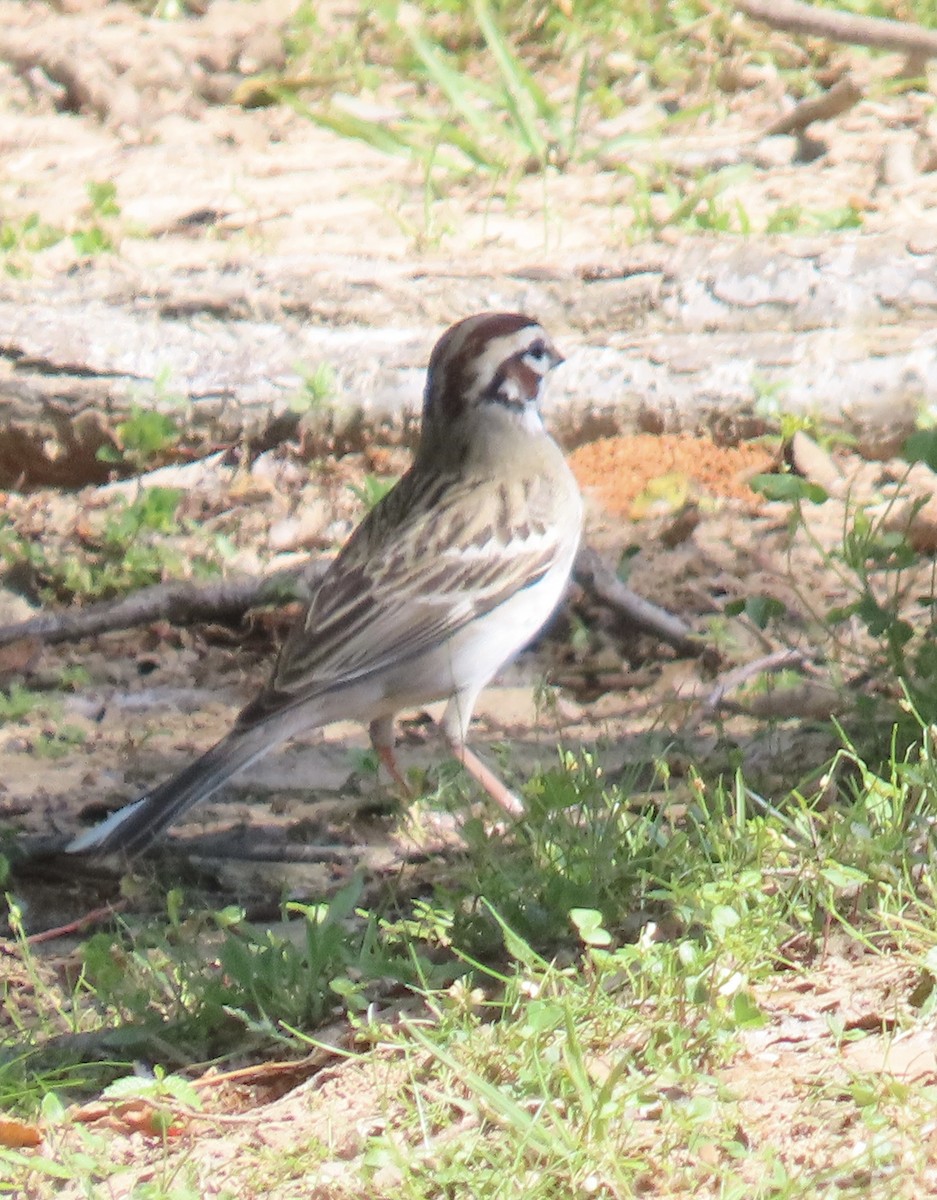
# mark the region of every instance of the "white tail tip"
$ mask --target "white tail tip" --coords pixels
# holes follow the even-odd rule
[[[119,809],[102,822],[76,837],[65,848],[65,853],[84,853],[95,849],[108,840],[111,834],[122,825],[142,805],[146,802],[146,798],[141,798]]]

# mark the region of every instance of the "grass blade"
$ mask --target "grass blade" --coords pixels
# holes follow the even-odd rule
[[[435,1043],[415,1024],[405,1019],[403,1023],[410,1037],[441,1064],[449,1069],[460,1083],[477,1097],[489,1119],[514,1131],[526,1147],[539,1155],[555,1159],[558,1139],[556,1127],[548,1129],[537,1115],[512,1098],[508,1091],[494,1084],[477,1071],[467,1067],[444,1047]]]
[[[346,137],[358,140],[384,153],[392,155],[411,156],[420,150],[402,130],[390,128],[383,124],[357,117],[350,113],[332,108],[322,109],[309,107],[292,94],[286,92],[281,99],[296,111],[321,126]]]
[[[572,118],[565,136],[562,140],[568,158],[573,158],[578,140],[582,113],[587,93],[587,88],[591,65],[588,51],[584,51],[577,81]]]
[[[439,134],[438,140],[452,145],[462,152],[475,165],[487,171],[501,172],[506,169],[506,161],[502,156],[496,155],[478,142],[463,130],[451,124],[447,124]]]
[[[404,32],[431,78],[470,127],[482,138],[490,137],[498,133],[497,123],[472,100],[470,94],[476,88],[475,83],[449,65],[445,57],[416,29],[404,28]]]
[[[546,163],[548,148],[547,144],[537,128],[535,119],[542,105],[549,107],[549,103],[531,75],[520,62],[495,22],[486,0],[473,0],[473,8],[480,28],[501,75],[505,91],[504,99],[515,128],[525,143],[530,153],[542,163]]]
[[[357,140],[389,155],[416,159],[425,165],[435,165],[458,174],[464,174],[465,165],[452,158],[438,155],[438,148],[441,142],[449,142],[467,154],[471,161],[476,161],[477,147],[473,155],[466,147],[472,143],[459,144],[461,140],[448,134],[441,138],[436,130],[427,140],[432,144],[422,144],[418,133],[425,128],[419,124],[406,129],[368,120],[334,107],[321,109],[309,107],[291,93],[286,93],[280,98],[301,115],[318,125],[342,136]],[[486,162],[483,152],[479,157]]]
[[[490,49],[498,62],[503,78],[510,79],[517,95],[522,96],[532,105],[537,115],[549,123],[554,132],[559,132],[559,111],[555,103],[550,99],[533,74],[515,52],[496,23],[487,0],[473,0],[477,18]]]

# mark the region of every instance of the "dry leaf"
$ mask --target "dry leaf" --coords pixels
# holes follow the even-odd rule
[[[0,1114],[0,1146],[16,1149],[35,1147],[41,1144],[42,1135],[37,1125],[13,1117]]]
[[[682,472],[671,472],[651,479],[645,488],[633,501],[630,511],[632,519],[638,520],[650,515],[673,514],[681,510],[690,498],[692,484],[688,476]]]

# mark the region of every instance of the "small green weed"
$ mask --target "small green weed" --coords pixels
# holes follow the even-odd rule
[[[144,531],[159,533],[173,533],[178,531],[179,525],[176,514],[184,494],[182,489],[156,486],[143,489],[133,501],[115,505],[109,512],[103,530],[103,538],[105,543],[123,551]]]
[[[117,192],[116,185],[111,181],[91,181],[86,185],[86,189],[92,214],[102,219],[116,217],[121,215],[121,208],[117,200]]]
[[[0,692],[0,724],[19,720],[26,716],[39,711],[45,711],[50,699],[42,693],[29,690],[14,679],[5,691]]]
[[[361,484],[348,484],[349,490],[364,507],[368,511],[375,507],[390,491],[396,484],[398,478],[393,476],[387,477],[378,476],[368,473],[364,478]]]
[[[97,455],[100,460],[113,462],[129,460],[143,466],[175,445],[180,435],[180,427],[176,419],[165,413],[133,404],[129,418],[118,424],[116,431],[121,450],[117,451],[110,447],[101,447]]]
[[[810,596],[801,598],[805,608],[814,615],[816,635],[829,643],[831,654],[842,674],[876,679],[874,696],[859,688],[852,693],[854,713],[866,720],[869,733],[877,730],[889,738],[895,721],[904,729],[910,745],[919,738],[921,721],[927,725],[937,720],[937,653],[934,649],[937,613],[933,560],[915,550],[908,533],[919,506],[911,505],[899,513],[896,500],[889,504],[849,503],[841,542],[832,548],[822,546],[812,533],[804,506],[824,504],[828,493],[820,486],[791,473],[757,476],[750,485],[769,499],[791,504],[790,532],[802,534],[836,578],[848,597],[822,611]],[[909,441],[904,452],[909,463],[933,456],[937,434],[923,430]],[[879,744],[879,753],[890,754],[890,746]]]
[[[189,403],[188,397],[171,389],[169,370],[162,370],[154,377],[152,397],[145,404],[135,403],[131,405],[128,417],[117,425],[115,431],[115,444],[100,447],[96,455],[100,461],[118,463],[143,471],[168,455],[180,440]]]
[[[668,227],[699,231],[746,234],[751,233],[751,222],[739,200],[725,202],[720,198],[721,194],[745,179],[751,168],[733,166],[687,179],[663,166],[645,170],[633,167],[621,168],[634,180],[634,187],[627,201],[632,211],[632,221],[628,231],[633,237],[655,234]]]
[[[86,186],[89,203],[82,221],[69,233],[44,221],[38,213],[31,213],[24,217],[0,222],[0,258],[7,273],[16,276],[29,275],[32,256],[57,244],[69,237],[77,252],[85,258],[115,251],[118,230],[117,221],[122,212],[116,198],[116,185],[109,181],[91,181]]]
[[[290,411],[303,415],[318,412],[335,391],[336,384],[334,371],[328,363],[321,363],[312,369],[300,365],[296,367],[302,382],[301,388],[290,400],[289,405]]]
[[[75,748],[85,742],[87,735],[84,729],[63,722],[51,730],[43,730],[33,744],[32,751],[37,758],[51,760],[60,759],[74,752]]]
[[[5,271],[10,275],[21,276],[29,273],[31,256],[60,242],[65,236],[64,232],[42,221],[38,213],[34,213],[17,220],[5,220],[0,223],[0,253]]]
[[[788,204],[777,208],[766,220],[764,230],[766,234],[789,233],[819,233],[861,228],[862,224],[862,212],[852,204],[828,210],[807,210],[798,204]]]
[[[103,596],[131,590],[157,582],[166,576],[182,574],[186,563],[170,539],[181,529],[176,513],[184,495],[180,489],[156,487],[144,489],[132,502],[120,497],[109,508],[99,534],[96,548],[91,545],[83,559],[65,556],[56,564],[53,578],[65,592],[83,596]]]
[[[210,559],[185,560],[173,539],[185,527],[177,514],[184,495],[179,488],[150,487],[142,489],[134,500],[118,494],[104,511],[95,511],[82,540],[80,556],[71,543],[45,544],[18,534],[13,528],[0,526],[0,560],[18,568],[27,564],[39,594],[60,601],[74,597],[93,598],[106,597],[158,582],[167,575],[181,575],[187,567],[208,575],[218,568]]]

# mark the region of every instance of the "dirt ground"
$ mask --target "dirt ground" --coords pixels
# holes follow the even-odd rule
[[[0,138],[6,163],[0,198],[6,221],[34,214],[66,230],[88,223],[88,181],[114,180],[128,234],[114,256],[88,261],[67,238],[29,256],[37,286],[85,274],[91,287],[150,270],[232,269],[247,260],[274,279],[281,263],[366,254],[393,264],[413,258],[439,265],[484,256],[491,269],[608,260],[622,251],[621,199],[598,169],[552,179],[548,212],[536,179],[520,179],[510,199],[454,189],[426,207],[411,165],[321,130],[284,106],[248,109],[232,102],[245,79],[282,66],[283,2],[210,3],[203,15],[176,22],[149,21],[130,5],[64,0],[58,5],[0,0]],[[713,696],[736,667],[792,647],[817,666],[825,653],[814,640],[816,617],[848,596],[808,539],[788,540],[788,507],[756,496],[745,480],[778,464],[777,441],[725,439],[717,428],[698,435],[583,437],[570,456],[588,500],[588,538],[614,567],[625,561],[630,586],[677,616],[712,645],[714,655],[688,659],[632,631],[578,588],[548,636],[490,689],[480,704],[472,738],[482,752],[506,744],[510,768],[519,779],[564,746],[598,748],[610,772],[647,757],[648,738],[673,746],[673,762],[719,761],[731,741],[753,779],[780,787],[808,774],[833,749],[829,733],[804,733],[798,718],[835,713],[840,682],[811,671],[789,692],[723,708]],[[0,679],[53,688],[65,670],[76,679],[55,716],[29,714],[0,728],[0,821],[27,839],[66,833],[126,801],[212,743],[262,679],[287,618],[264,611],[245,628],[170,628],[164,623],[57,648],[31,645],[0,655]],[[284,893],[318,897],[363,864],[375,879],[424,854],[445,831],[415,840],[406,809],[362,763],[365,731],[341,724],[296,741],[245,773],[178,827],[179,845],[214,864],[220,904],[234,897],[261,913]],[[915,166],[919,146],[932,144],[931,96],[910,92],[864,102],[822,131],[829,150],[808,173],[792,159],[791,139],[770,147],[760,139],[784,88],[768,67],[724,93],[723,120],[668,138],[660,154],[718,163],[741,144],[762,146],[742,196],[753,218],[793,201],[818,210],[854,203],[869,235],[901,226],[923,234],[937,196],[937,172]],[[777,1141],[802,1165],[823,1160],[829,1141],[802,1106],[821,1081],[847,1074],[855,1058],[900,1079],[937,1079],[932,1044],[882,1033],[844,1050],[823,1018],[828,1009],[884,1030],[915,982],[905,968],[832,954],[793,981],[774,982],[758,999],[772,1018],[726,1072],[751,1140]],[[205,535],[227,539],[230,570],[251,573],[335,550],[363,511],[352,488],[405,469],[407,447],[378,445],[330,463],[309,462],[291,441],[247,463],[206,458],[187,479],[178,557],[191,561]],[[332,1065],[284,1092],[218,1087],[211,1104],[222,1116],[253,1111],[249,1129],[232,1124],[198,1145],[221,1179],[234,1181],[252,1155],[321,1135],[330,1146],[338,1112],[348,1132],[323,1170],[321,1194],[342,1195],[394,1075],[390,1063]],[[841,445],[831,456],[813,445],[798,469],[831,490],[830,502],[809,515],[820,545],[835,546],[847,507],[858,495],[892,507],[937,494],[929,471],[910,481],[878,439],[878,460]],[[114,484],[65,491],[42,489],[4,494],[5,512],[16,533],[50,547],[94,545]],[[79,916],[87,899],[38,884],[21,888],[34,931]],[[432,767],[439,755],[425,723],[417,716],[402,727],[403,767]],[[724,616],[726,605],[755,595],[780,600],[784,613],[768,629]],[[114,1153],[145,1179],[147,1152],[138,1135],[117,1130]],[[866,82],[893,76],[895,61],[859,57],[853,69]],[[936,524],[926,504],[914,520],[918,544],[930,547]],[[844,1154],[854,1134],[832,1088],[826,1117],[843,1123]],[[638,95],[629,118],[640,123],[666,97]],[[12,621],[24,611],[15,578],[3,596]],[[544,678],[560,686],[547,708],[531,685]],[[59,47],[74,71],[55,70],[42,45]],[[335,853],[316,862],[305,847],[325,844]],[[354,322],[347,311],[323,316],[337,327]],[[666,227],[660,238],[677,246],[684,232]],[[418,286],[400,304],[420,313]],[[341,24],[342,10],[328,6],[324,19]],[[500,304],[494,281],[486,303]]]

